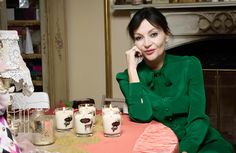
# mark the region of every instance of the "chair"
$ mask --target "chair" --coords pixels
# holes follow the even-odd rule
[[[128,114],[128,110],[127,105],[124,98],[108,98],[104,95],[102,96],[102,100],[101,104],[103,108],[103,105],[108,104],[112,104],[113,107],[118,107],[123,113]]]
[[[12,102],[13,100],[12,108],[13,110],[18,109],[23,109],[38,108],[50,108],[50,102],[48,94],[45,92],[35,92],[30,96],[26,96],[21,93],[13,93],[12,96]]]

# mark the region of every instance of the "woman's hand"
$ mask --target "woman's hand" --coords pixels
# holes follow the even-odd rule
[[[133,47],[125,53],[126,55],[128,69],[132,69],[133,70],[137,68],[137,66],[142,60],[143,59],[141,51],[135,46]]]
[[[126,51],[126,55],[128,68],[129,82],[131,83],[138,82],[140,81],[137,73],[137,68],[136,70],[138,63],[140,63],[141,62],[143,57],[142,56],[141,51],[135,46],[130,49],[131,50]]]

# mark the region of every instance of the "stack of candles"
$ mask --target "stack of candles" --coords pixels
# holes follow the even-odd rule
[[[56,123],[56,127],[58,131],[69,130],[73,128],[73,108],[69,108],[64,107],[60,108],[56,108],[55,113]]]
[[[103,107],[102,112],[103,126],[104,132],[104,136],[109,137],[116,136],[120,136],[121,132],[121,117],[120,110],[116,107],[112,107],[111,103],[109,106],[110,107]]]

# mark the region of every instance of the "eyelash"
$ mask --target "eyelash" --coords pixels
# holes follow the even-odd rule
[[[141,36],[138,36],[134,38],[136,42],[137,41],[138,41],[142,39]]]
[[[158,36],[158,33],[156,32],[154,32],[150,34],[150,38],[151,36],[153,38]],[[142,37],[140,36],[138,36],[133,39],[136,41],[138,41],[142,39]]]
[[[152,33],[151,32],[151,37],[154,37],[158,36],[158,33],[156,32]]]

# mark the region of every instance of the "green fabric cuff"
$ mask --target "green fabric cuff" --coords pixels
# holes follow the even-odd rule
[[[135,83],[130,83],[129,86],[129,97],[132,99],[138,100],[138,99],[142,98],[143,94],[143,91],[142,84],[139,82]]]
[[[192,142],[181,141],[183,142],[180,142],[179,148],[179,152],[182,153],[180,152],[186,151],[188,153],[197,153],[199,147],[200,146]]]

